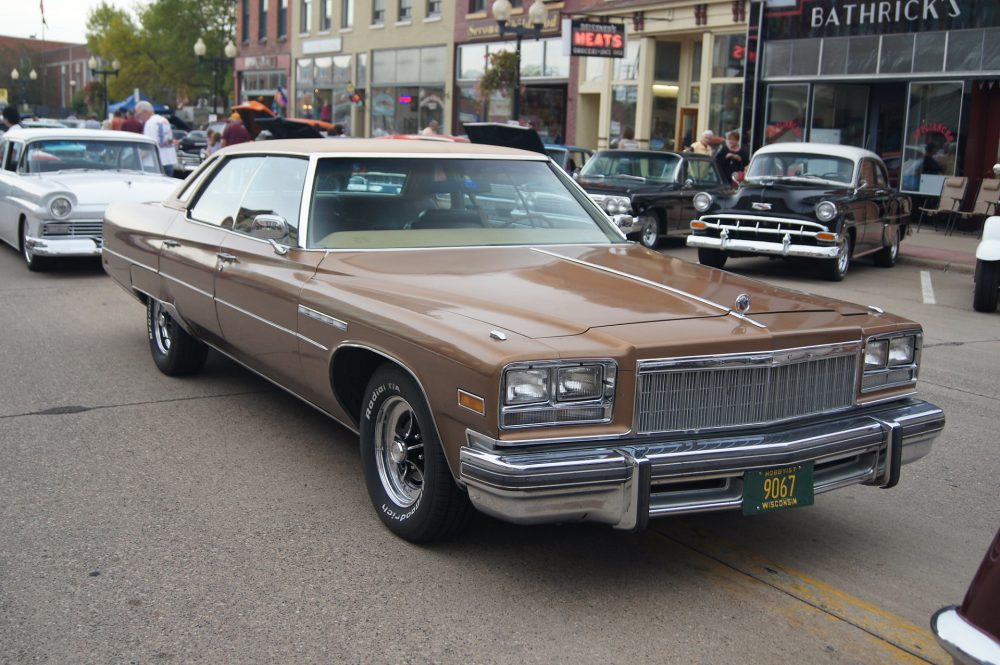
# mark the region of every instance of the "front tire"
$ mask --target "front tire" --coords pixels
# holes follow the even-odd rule
[[[842,281],[847,275],[850,265],[853,243],[850,234],[845,231],[841,236],[838,242],[838,254],[833,258],[823,260],[822,272],[825,279],[837,282]]]
[[[725,251],[720,250],[698,247],[698,259],[700,264],[719,269],[723,268],[727,261],[728,256]]]
[[[976,311],[985,312],[995,312],[998,304],[998,291],[1000,291],[1000,262],[994,261],[977,260],[975,279],[973,306]]]
[[[896,226],[894,229],[892,242],[888,247],[884,247],[874,254],[874,262],[876,266],[888,268],[893,267],[898,259],[900,243],[900,227]]]
[[[660,224],[658,218],[652,215],[648,215],[641,229],[640,238],[641,244],[650,249],[657,249],[660,245]]]
[[[22,221],[20,229],[20,243],[22,255],[29,271],[38,272],[46,270],[48,266],[48,259],[34,255],[32,251],[28,246],[26,241],[27,233],[27,223]]]
[[[171,317],[163,305],[158,301],[149,298],[147,305],[147,330],[152,357],[159,370],[169,376],[181,376],[197,373],[205,363],[208,350],[207,346],[187,333]]]
[[[447,463],[428,408],[422,394],[415,381],[396,366],[386,363],[376,370],[366,389],[361,416],[360,447],[363,472],[369,496],[382,522],[395,534],[413,543],[424,543],[453,536],[464,528],[473,512],[467,496],[456,485]]]

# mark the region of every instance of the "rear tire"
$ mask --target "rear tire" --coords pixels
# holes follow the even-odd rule
[[[850,234],[845,231],[838,243],[838,253],[836,257],[823,260],[822,271],[823,277],[828,280],[838,282],[843,280],[848,272],[850,266],[853,244]]]
[[[181,376],[197,373],[205,363],[208,347],[203,343],[191,336],[178,325],[159,301],[149,299],[147,306],[147,330],[152,357],[159,370],[169,376]]]
[[[698,248],[698,259],[700,264],[711,267],[721,269],[726,264],[728,256],[725,251],[708,248]]]
[[[893,241],[888,247],[884,247],[873,255],[874,262],[876,266],[888,268],[893,267],[897,260],[899,254],[900,240],[900,235],[901,231],[899,225],[894,228],[894,236]]]
[[[998,304],[998,292],[1000,292],[1000,261],[989,261],[977,260],[975,279],[973,306],[976,311],[985,312],[995,312]]]
[[[424,543],[452,537],[464,529],[473,513],[473,509],[466,494],[456,484],[447,463],[428,407],[421,391],[414,380],[395,365],[384,364],[375,371],[366,388],[360,420],[360,447],[362,468],[368,493],[380,519],[391,532],[413,543]]]

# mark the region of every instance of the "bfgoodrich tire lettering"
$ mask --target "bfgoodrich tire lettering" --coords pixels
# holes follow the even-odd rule
[[[361,412],[360,445],[362,466],[368,493],[380,519],[394,533],[411,542],[420,543],[447,538],[459,532],[467,523],[472,511],[468,498],[456,485],[447,464],[423,395],[411,377],[394,365],[385,364],[375,372],[367,386]]]
[[[177,324],[159,301],[150,299],[147,304],[147,331],[152,357],[159,370],[168,376],[178,376],[192,374],[198,372],[204,364],[208,349],[206,345],[192,337]]]

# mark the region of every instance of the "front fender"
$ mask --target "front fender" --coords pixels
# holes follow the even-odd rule
[[[1000,261],[1000,216],[993,216],[986,219],[983,230],[982,237],[976,251],[976,259],[986,261]]]

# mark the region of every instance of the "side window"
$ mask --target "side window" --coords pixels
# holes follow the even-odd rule
[[[889,187],[889,182],[886,169],[884,164],[876,162],[875,165],[875,182],[877,187],[881,189],[885,189]]]
[[[9,150],[6,155],[6,159],[4,163],[4,170],[13,171],[17,171],[17,164],[23,148],[23,144],[16,141],[11,141],[9,144]]]
[[[265,157],[242,157],[231,159],[218,170],[197,195],[196,201],[189,211],[192,219],[210,224],[232,228],[241,201],[255,174],[265,161]]]
[[[289,237],[283,241],[293,245],[297,244],[300,205],[309,162],[303,158],[268,156],[254,175],[244,195],[236,216],[234,230],[241,233],[250,234],[252,222],[257,215],[268,214],[280,216],[285,220],[289,228]]]
[[[688,178],[692,179],[697,186],[712,186],[721,184],[721,180],[717,172],[713,162],[705,160],[692,160],[688,165]]]

